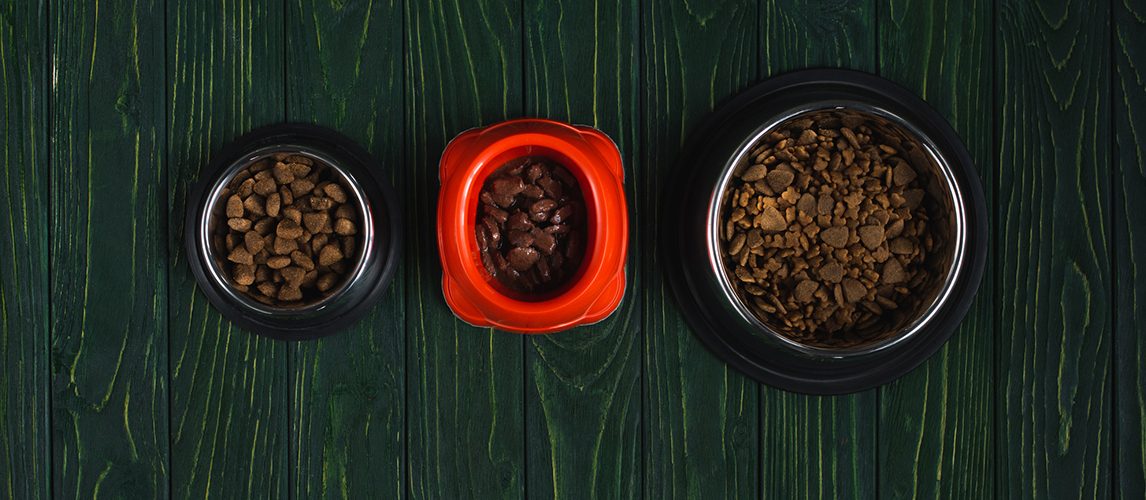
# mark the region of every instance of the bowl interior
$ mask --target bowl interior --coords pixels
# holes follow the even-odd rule
[[[224,170],[208,195],[206,203],[211,208],[203,212],[201,240],[203,251],[207,257],[209,276],[220,285],[220,289],[232,299],[248,308],[270,316],[306,314],[315,312],[340,299],[352,285],[360,279],[366,266],[364,256],[369,255],[374,242],[374,225],[368,199],[358,182],[333,159],[322,152],[299,146],[287,145],[276,145],[258,149],[243,157]],[[260,302],[237,289],[233,277],[225,271],[229,263],[213,242],[217,225],[226,223],[225,209],[227,200],[221,195],[232,179],[248,167],[277,154],[301,155],[324,164],[330,168],[333,176],[345,187],[349,188],[349,194],[360,221],[358,235],[360,240],[351,259],[350,269],[335,286],[318,296],[301,302],[295,307],[278,307]]]
[[[833,101],[807,104],[778,114],[760,125],[740,146],[727,163],[709,203],[707,243],[710,263],[728,300],[739,314],[765,338],[810,356],[835,358],[865,355],[890,347],[908,338],[929,321],[948,297],[961,268],[966,246],[964,201],[950,167],[930,139],[905,120],[884,109],[852,101]],[[796,341],[789,327],[751,304],[751,299],[733,285],[737,279],[734,272],[737,263],[723,252],[722,229],[726,221],[732,180],[740,177],[754,162],[751,153],[769,134],[805,118],[828,121],[845,117],[860,118],[915,169],[918,186],[926,193],[919,205],[927,209],[926,223],[934,241],[921,266],[928,274],[913,288],[919,300],[914,306],[885,310],[875,323],[852,330],[848,342],[829,344],[803,338]]]

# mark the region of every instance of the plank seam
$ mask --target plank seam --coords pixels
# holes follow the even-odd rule
[[[1116,213],[1122,198],[1115,187],[1116,183],[1121,185],[1125,180],[1121,174],[1122,166],[1116,154],[1118,143],[1117,115],[1114,109],[1116,92],[1115,84],[1117,64],[1115,48],[1116,22],[1114,12],[1114,1],[1108,4],[1108,53],[1110,57],[1108,69],[1108,101],[1111,107],[1109,113],[1110,127],[1108,157],[1107,163],[1110,169],[1109,187],[1111,196],[1110,209],[1108,213],[1111,243],[1108,248],[1111,280],[1109,286],[1110,294],[1111,344],[1114,350],[1108,360],[1109,385],[1107,399],[1110,403],[1111,421],[1111,446],[1107,446],[1108,462],[1110,466],[1111,482],[1110,495],[1112,499],[1120,497],[1120,468],[1118,462],[1119,454],[1114,451],[1120,441],[1121,432],[1120,425],[1121,418],[1114,414],[1118,412],[1118,386],[1119,380],[1117,368],[1119,330],[1118,311],[1120,280],[1118,271],[1117,246],[1119,235]]]

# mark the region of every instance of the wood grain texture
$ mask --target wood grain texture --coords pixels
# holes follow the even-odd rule
[[[1142,337],[1142,325],[1146,325],[1146,310],[1139,304],[1146,293],[1146,274],[1139,269],[1146,243],[1146,113],[1146,43],[1146,2],[1139,0],[1113,1],[1114,37],[1113,53],[1114,75],[1112,99],[1115,137],[1113,159],[1115,166],[1113,191],[1116,202],[1114,213],[1114,245],[1116,250],[1112,267],[1117,293],[1114,332],[1115,371],[1114,394],[1117,417],[1113,438],[1117,499],[1146,498],[1146,341]]]
[[[683,319],[667,287],[655,251],[643,254],[644,301],[642,307],[644,340],[644,496],[651,498],[745,498],[758,496],[758,385],[713,356],[698,340]],[[665,202],[664,190],[685,139],[718,103],[751,84],[757,78],[757,2],[728,1],[699,4],[676,0],[642,3],[642,74],[641,169],[639,193],[646,219],[639,234],[642,241],[657,242],[657,216]]]
[[[205,165],[227,144],[253,128],[282,121],[284,114],[282,3],[256,0],[236,3],[224,1],[169,3],[166,18],[168,150],[167,162],[170,187],[168,250],[169,273],[168,300],[170,327],[171,494],[175,498],[281,498],[286,495],[288,406],[287,343],[275,342],[240,329],[219,314],[198,289],[188,263],[183,235],[187,198]]]
[[[1107,498],[1111,495],[1111,313],[1109,245],[1111,119],[1109,3],[1105,2],[1002,2],[998,7],[995,54],[999,113],[995,119],[1000,140],[998,200],[998,246],[1000,314],[996,398],[996,459],[1000,498],[1064,497]]]
[[[292,498],[397,498],[405,488],[405,302],[403,272],[400,267],[386,293],[364,318],[349,329],[318,341],[291,343],[292,397],[291,447]],[[313,123],[337,130],[366,148],[386,169],[392,183],[399,186],[403,177],[403,106],[401,2],[332,2],[293,0],[288,3],[286,24],[288,120]]]
[[[760,450],[760,470],[763,493],[766,497],[873,498],[876,492],[876,444],[877,390],[839,397],[818,397],[790,393],[761,385]],[[859,0],[812,3],[782,0],[763,2],[760,14],[760,49],[762,77],[812,67],[840,67],[875,72],[877,57],[875,30],[876,9],[873,1]]]
[[[438,162],[447,142],[463,130],[521,116],[523,97],[521,1],[488,1],[444,0],[406,3],[405,10],[406,83],[407,219],[407,405],[409,495],[413,498],[519,498],[525,496],[526,470],[524,437],[523,340],[520,335],[472,327],[454,317],[442,296],[442,270],[437,250],[436,205],[439,187]]]
[[[52,380],[53,494],[78,497],[167,498],[169,494],[166,273],[167,187],[165,168],[164,10],[160,2],[108,4],[62,2],[52,5],[50,32],[52,71],[51,114],[51,176]]]
[[[527,486],[531,496],[574,498],[633,498],[639,495],[641,470],[640,295],[638,240],[630,229],[626,296],[615,312],[601,322],[559,333],[526,337],[526,418],[528,467]],[[636,93],[636,56],[638,37],[635,1],[613,3],[574,1],[553,2],[525,1],[525,90],[527,115],[592,126],[608,134],[622,152],[631,228],[640,227],[634,195],[638,100]]]
[[[4,173],[0,177],[0,285],[0,498],[47,498],[50,486],[50,467],[48,398],[48,324],[49,296],[47,259],[49,198],[48,187],[47,75],[47,18],[44,4],[33,5],[19,2],[5,2],[0,8],[0,100],[4,104],[0,117],[0,162]]]
[[[989,261],[976,299],[961,326],[944,347],[918,369],[881,389],[879,429],[879,485],[881,498],[988,498],[995,493],[994,400],[986,396],[994,387],[995,309],[993,264]],[[994,108],[991,58],[994,38],[992,3],[984,0],[892,0],[879,3],[880,75],[908,88],[926,100],[952,125],[967,147],[979,171],[989,207],[994,207],[995,165],[993,123]]]
[[[809,2],[797,0],[761,0],[760,47],[764,77],[788,71],[818,67],[842,67],[874,73],[877,65],[875,31],[877,22],[875,0],[832,0],[820,2]]]

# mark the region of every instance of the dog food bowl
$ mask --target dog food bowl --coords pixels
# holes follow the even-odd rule
[[[443,291],[447,304],[458,317],[469,324],[519,333],[550,333],[602,320],[614,311],[623,297],[626,285],[624,269],[628,243],[628,218],[623,186],[623,167],[618,149],[606,135],[592,128],[538,119],[519,119],[463,132],[452,141],[442,155],[439,174],[441,185],[437,214],[439,251],[443,269]],[[509,290],[485,269],[475,234],[476,225],[482,220],[479,196],[488,177],[506,162],[524,157],[540,157],[564,166],[576,179],[584,198],[585,230],[585,250],[580,266],[562,286],[546,293],[526,294]]]
[[[308,340],[332,334],[352,324],[366,314],[385,292],[396,270],[401,248],[401,216],[394,193],[381,166],[363,149],[341,134],[315,125],[289,123],[269,126],[249,133],[223,149],[203,171],[189,198],[185,224],[185,242],[191,269],[200,287],[214,306],[233,323],[256,334],[279,340]],[[357,243],[354,255],[346,255],[347,269],[340,281],[320,296],[286,305],[261,303],[237,288],[234,280],[227,272],[227,259],[212,242],[214,228],[227,222],[220,212],[225,204],[224,189],[236,175],[255,163],[279,154],[298,155],[330,166],[334,178],[347,189],[347,204],[354,208],[358,222]]]
[[[662,219],[660,244],[672,292],[695,333],[717,356],[758,381],[786,390],[812,394],[841,394],[864,390],[887,383],[917,367],[945,343],[965,315],[978,287],[986,261],[988,223],[985,200],[975,167],[960,139],[942,117],[912,92],[875,76],[847,70],[805,70],[774,77],[755,86],[720,108],[692,138],[681,155]],[[797,118],[828,115],[861,117],[886,134],[896,137],[910,155],[928,206],[936,246],[923,265],[930,277],[920,285],[919,306],[885,312],[885,318],[863,331],[864,341],[838,347],[802,342],[782,333],[775,319],[753,311],[746,297],[736,293],[731,265],[721,253],[720,226],[730,180],[748,168],[748,155],[761,138]]]

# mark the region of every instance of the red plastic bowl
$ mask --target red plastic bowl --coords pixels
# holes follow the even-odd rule
[[[528,334],[550,333],[600,321],[614,311],[623,297],[626,285],[624,268],[628,249],[628,217],[623,185],[623,168],[619,151],[609,137],[596,129],[539,119],[518,119],[464,132],[450,142],[442,156],[439,174],[441,185],[437,214],[439,249],[443,270],[443,292],[448,305],[459,318],[472,325]],[[579,269],[562,288],[546,294],[526,295],[511,292],[486,271],[482,263],[475,235],[481,189],[487,177],[507,161],[524,156],[542,156],[565,166],[579,181],[584,197],[588,222],[585,254]]]

